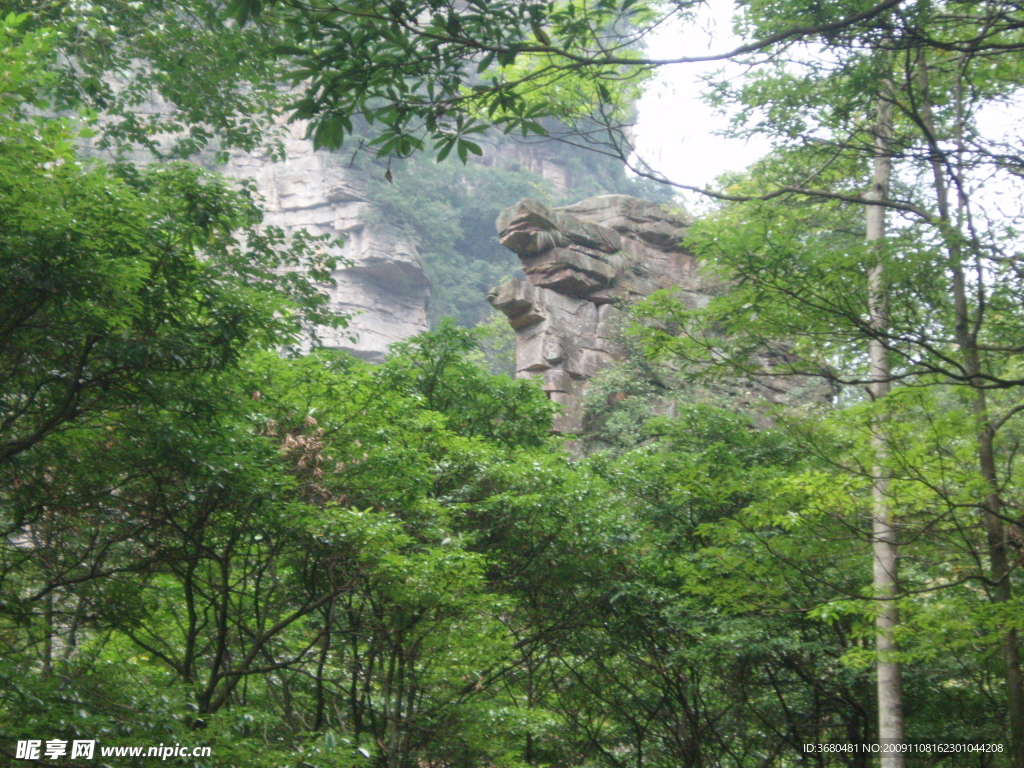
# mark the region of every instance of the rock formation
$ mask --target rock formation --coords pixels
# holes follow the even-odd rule
[[[553,210],[534,200],[525,199],[501,213],[497,225],[501,242],[519,255],[527,281],[512,279],[489,292],[488,301],[507,316],[517,335],[517,375],[540,377],[549,396],[563,407],[554,429],[567,435],[581,432],[584,396],[590,379],[624,354],[616,339],[622,304],[637,301],[662,288],[673,288],[695,307],[708,299],[693,257],[680,246],[687,222],[656,203],[622,195],[605,195]]]
[[[302,227],[312,234],[327,234],[346,239],[339,255],[351,264],[334,272],[335,287],[330,288],[331,307],[351,315],[348,329],[323,332],[324,343],[372,361],[382,361],[390,344],[427,330],[430,283],[421,263],[415,234],[407,227],[387,220],[381,207],[368,197],[370,173],[384,174],[383,167],[353,167],[351,155],[314,150],[312,141],[306,138],[307,122],[281,123],[279,151],[273,156],[268,152],[229,152],[227,164],[221,164],[216,142],[194,158],[196,162],[225,175],[254,182],[257,193],[262,197],[266,224],[279,226],[289,234]],[[585,178],[613,183],[622,169],[584,154],[584,160],[567,155],[562,145],[542,140],[517,142],[498,135],[482,138],[484,165],[521,168],[541,176],[562,193]],[[175,106],[155,92],[134,109],[143,124],[173,117]],[[155,160],[154,155],[142,148],[126,152],[122,158],[142,166]],[[85,154],[112,159],[108,149],[100,149],[99,138],[80,147]],[[158,142],[166,153],[181,136],[175,133],[160,134]],[[125,84],[113,80],[115,89]]]
[[[312,141],[305,138],[307,123],[300,121],[283,128],[284,160],[276,161],[267,156],[234,151],[227,165],[210,166],[231,177],[253,180],[264,202],[266,224],[281,226],[287,233],[302,227],[311,233],[345,237],[345,246],[339,255],[349,260],[353,266],[335,271],[336,286],[331,289],[332,308],[352,315],[349,328],[324,334],[323,342],[374,362],[382,361],[390,344],[428,330],[429,281],[421,264],[415,237],[409,230],[387,220],[380,208],[367,195],[369,172],[350,163],[351,155],[314,150]],[[559,145],[550,142],[518,143],[494,137],[485,142],[485,163],[498,166],[515,164],[544,178],[562,192],[577,181]],[[594,173],[596,168],[583,164],[581,171]],[[381,175],[384,169],[375,167],[371,170]]]
[[[332,308],[350,315],[349,328],[337,330],[324,329],[321,337],[326,346],[343,349],[372,362],[382,361],[390,344],[428,330],[427,312],[431,286],[421,264],[414,235],[404,228],[386,220],[380,208],[367,197],[369,171],[349,164],[349,156],[314,149],[313,142],[305,137],[307,124],[301,121],[281,127],[280,140],[283,160],[273,157],[267,152],[232,151],[225,165],[215,160],[215,145],[194,158],[205,167],[233,178],[252,181],[263,202],[265,224],[281,227],[288,235],[302,228],[315,235],[324,234],[344,238],[344,246],[336,255],[351,264],[334,272],[335,285],[329,289]],[[145,118],[173,114],[173,106],[154,93],[149,102],[138,106],[137,113]],[[142,165],[155,161],[153,154],[141,149],[127,155],[131,162]],[[82,152],[108,158],[107,152],[85,144]],[[169,133],[163,137],[164,151],[170,148],[177,136]]]
[[[382,360],[390,344],[426,330],[430,286],[419,260],[414,238],[405,230],[385,220],[378,207],[366,197],[368,172],[348,166],[347,157],[313,149],[312,141],[304,138],[304,125],[291,125],[284,139],[285,159],[277,162],[266,156],[234,152],[227,165],[216,169],[235,178],[252,179],[264,200],[265,222],[290,232],[303,228],[312,234],[343,236],[346,242],[339,255],[351,262],[351,266],[337,270],[333,275],[336,285],[330,289],[332,308],[351,314],[349,328],[323,335],[324,345],[344,349],[373,362]]]

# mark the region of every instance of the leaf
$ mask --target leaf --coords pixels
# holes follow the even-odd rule
[[[240,26],[244,27],[249,19],[258,16],[262,11],[262,0],[231,0],[227,7],[227,12]]]
[[[482,58],[477,67],[477,74],[484,72],[491,64],[495,58],[495,52],[489,52]]]
[[[437,156],[436,161],[439,163],[444,161],[449,155],[455,144],[455,140],[451,139],[444,142]]]

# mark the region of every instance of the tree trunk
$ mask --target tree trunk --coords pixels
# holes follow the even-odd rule
[[[922,124],[928,135],[934,184],[940,217],[946,229],[946,247],[950,259],[955,316],[955,336],[961,352],[964,371],[970,379],[979,472],[985,483],[986,495],[979,507],[984,518],[993,588],[992,600],[997,603],[1009,603],[1012,597],[1006,530],[1002,517],[1004,506],[1000,492],[994,445],[996,431],[988,407],[976,330],[982,323],[981,314],[972,319],[967,297],[967,286],[959,228],[960,221],[954,222],[949,201],[949,187],[946,180],[931,104],[927,62],[922,50],[917,57]],[[1001,653],[1005,671],[1012,768],[1024,768],[1024,678],[1021,668],[1017,630],[1010,629],[1004,634]],[[956,125],[957,150],[955,188],[957,192],[957,219],[962,220],[968,206],[961,170],[964,153],[961,83],[958,72],[955,93],[957,114]],[[984,279],[979,266],[978,282],[979,290],[984,290]]]
[[[899,622],[898,609],[898,534],[892,518],[887,465],[888,447],[882,426],[877,421],[872,429],[872,444],[875,456],[872,487],[873,581],[876,602],[877,697],[879,717],[879,741],[884,751],[888,745],[903,743],[905,739],[902,703],[902,674],[894,634]],[[888,324],[883,265],[880,260],[868,273],[868,302],[873,334],[869,344],[871,395],[877,401],[889,394],[891,383],[889,356],[884,337]],[[893,121],[893,106],[882,96],[877,109],[871,197],[876,200],[887,199],[891,167],[889,144]],[[885,235],[885,207],[871,204],[866,211],[866,238],[869,244],[880,244]],[[882,751],[881,768],[904,768],[904,753]]]

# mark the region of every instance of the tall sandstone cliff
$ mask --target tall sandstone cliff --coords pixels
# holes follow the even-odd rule
[[[265,210],[265,224],[280,227],[289,235],[302,228],[314,235],[326,234],[345,240],[342,249],[331,254],[344,260],[333,274],[335,285],[329,288],[331,308],[350,316],[348,329],[322,331],[323,343],[375,362],[383,360],[390,344],[427,330],[430,283],[421,265],[416,241],[409,229],[388,221],[367,194],[371,172],[350,163],[348,155],[314,150],[313,142],[306,138],[307,123],[298,122],[279,126],[280,150],[273,157],[268,150],[253,152],[231,151],[225,165],[215,160],[216,143],[192,158],[195,162],[231,178],[252,182]],[[158,121],[175,116],[175,107],[155,92],[135,110],[142,121]],[[154,155],[142,148],[124,155],[132,162],[141,166],[155,161]],[[112,159],[109,150],[99,149],[95,141],[81,148],[87,154]],[[167,152],[181,135],[171,132],[160,136],[163,152]]]
[[[343,239],[345,244],[335,255],[345,260],[332,276],[336,284],[329,288],[332,308],[350,316],[349,327],[338,331],[325,330],[322,339],[327,346],[343,349],[370,361],[382,361],[390,344],[427,330],[432,286],[422,264],[416,232],[404,223],[392,220],[370,193],[372,177],[383,178],[386,170],[363,153],[354,165],[352,152],[316,151],[306,135],[308,123],[279,124],[280,153],[232,151],[226,164],[215,161],[215,144],[194,158],[198,163],[230,177],[253,182],[266,210],[265,223],[278,226],[289,234],[299,229]],[[494,136],[484,138],[481,165],[517,168],[537,176],[562,195],[585,178],[592,184],[615,183],[622,169],[594,165],[587,156],[583,162],[558,143],[537,139],[521,143]],[[175,115],[176,107],[155,92],[135,108],[142,123],[158,123]],[[143,165],[156,160],[150,152],[140,149],[128,152],[124,159]],[[81,147],[84,153],[109,158],[109,150],[99,149],[98,139]],[[161,149],[166,153],[181,136],[175,133],[160,134]],[[395,185],[403,184],[401,173],[395,173]]]
[[[385,169],[362,159],[363,166],[353,166],[351,154],[314,150],[311,141],[305,138],[306,125],[300,122],[286,127],[284,160],[276,161],[266,155],[233,152],[227,165],[216,169],[235,178],[252,180],[263,199],[267,224],[281,226],[287,233],[303,227],[312,234],[328,234],[345,239],[340,255],[351,264],[334,272],[335,286],[330,289],[333,308],[351,315],[349,328],[324,336],[323,341],[327,346],[345,349],[372,362],[382,360],[390,344],[427,330],[431,285],[421,262],[415,233],[400,222],[390,221],[368,192],[371,172],[382,176]],[[509,164],[523,168],[546,180],[554,189],[564,193],[574,179],[569,162],[559,155],[558,145],[540,142],[521,144],[501,140],[485,143],[484,165],[501,166]],[[394,184],[401,185],[404,180],[401,172],[395,174]]]
[[[302,124],[290,125],[284,138],[284,160],[277,161],[265,155],[233,152],[227,165],[216,168],[227,176],[252,180],[263,199],[266,224],[282,227],[288,233],[302,228],[313,234],[327,234],[345,239],[339,255],[349,263],[333,272],[335,285],[329,289],[332,308],[350,315],[349,328],[324,334],[324,345],[347,350],[369,361],[381,361],[392,343],[427,330],[427,314],[431,285],[421,265],[415,239],[407,229],[387,221],[367,195],[369,171],[352,166],[341,154],[314,150]]]

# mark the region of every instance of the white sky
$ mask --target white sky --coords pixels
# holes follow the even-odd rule
[[[636,131],[637,153],[652,167],[673,181],[694,186],[707,186],[720,174],[727,171],[741,171],[769,150],[767,142],[727,139],[714,135],[729,122],[701,101],[702,84],[699,75],[716,71],[721,65],[684,64],[661,67],[654,83],[639,101]],[[648,55],[653,58],[668,58],[684,55],[693,56],[726,50],[737,43],[731,32],[732,0],[711,0],[698,25],[676,25],[663,29],[648,39]],[[697,202],[691,193],[683,197],[692,204]]]
[[[635,131],[637,154],[653,168],[673,181],[698,187],[711,184],[717,176],[728,171],[741,171],[769,151],[769,143],[765,139],[739,140],[714,135],[728,125],[728,117],[716,113],[701,100],[701,75],[718,71],[722,64],[685,64],[661,67],[653,83],[638,103],[638,121]],[[732,0],[709,0],[697,23],[667,27],[648,38],[648,55],[652,58],[669,58],[727,51],[743,42],[731,34]],[[984,132],[990,139],[1004,141],[1012,147],[1021,145],[1020,109],[1024,94],[1019,94],[1004,106],[990,105],[981,112],[979,121]],[[976,179],[975,183],[982,191],[986,204],[1004,216],[1021,216],[1022,201],[1017,185],[991,185],[991,179]],[[680,196],[692,211],[697,212],[709,201],[694,193],[684,193]],[[726,73],[739,77],[742,70],[734,65]]]

